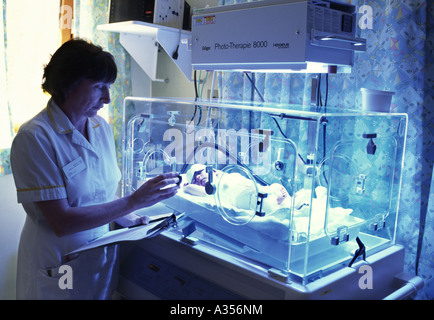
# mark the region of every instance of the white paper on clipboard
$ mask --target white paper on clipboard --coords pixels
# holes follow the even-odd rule
[[[133,228],[124,228],[107,232],[104,236],[98,238],[67,254],[68,255],[79,253],[88,250],[103,246],[125,241],[134,241],[143,239],[148,237],[147,231],[156,225],[152,224],[150,225],[145,225]]]
[[[156,222],[145,225],[136,226],[131,228],[124,228],[107,232],[106,234],[84,245],[79,248],[68,253],[66,256],[82,252],[88,250],[104,246],[121,242],[130,241],[135,241],[144,239],[155,235],[156,229],[162,222],[161,220]],[[168,220],[171,216],[176,217],[172,212],[169,216],[165,215]],[[176,221],[175,217],[174,219]]]

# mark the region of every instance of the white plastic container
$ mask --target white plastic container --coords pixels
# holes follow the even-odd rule
[[[395,92],[377,90],[365,88],[361,88],[362,96],[362,110],[365,111],[388,112],[390,112],[391,101],[392,97],[395,93]]]

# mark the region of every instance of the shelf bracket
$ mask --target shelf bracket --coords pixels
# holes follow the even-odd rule
[[[97,26],[99,30],[120,33],[120,42],[125,49],[151,79],[153,81],[167,82],[167,79],[158,79],[156,75],[157,69],[158,53],[159,45],[163,48],[189,81],[192,81],[191,50],[191,32],[175,28],[137,21],[127,21],[101,25]],[[178,54],[176,59],[172,56],[178,46]]]
[[[146,74],[150,77],[152,81],[165,81],[162,79],[158,79],[156,76],[157,69],[158,49],[158,43],[155,36],[146,36],[134,34],[122,33],[120,35],[120,42],[125,49],[133,58]]]

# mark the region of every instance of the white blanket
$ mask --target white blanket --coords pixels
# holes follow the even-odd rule
[[[311,238],[319,237],[327,233],[334,233],[338,227],[343,226],[351,227],[355,225],[359,225],[365,221],[361,219],[351,216],[353,210],[339,207],[328,209],[326,222],[327,189],[323,187],[317,187],[315,191],[315,196],[312,200],[312,210],[310,222],[310,233],[309,230],[309,222],[311,191],[303,189],[296,193],[294,201],[294,212],[292,226],[290,222],[292,199],[289,197],[279,205],[272,205],[272,200],[276,198],[269,195],[265,212],[268,212],[264,217],[254,216],[252,220],[245,225],[264,234],[272,238],[282,241],[287,241],[290,234],[295,232],[299,234],[310,234]],[[181,191],[174,197],[181,197],[187,200],[218,214],[217,205],[213,195],[201,196],[194,196]],[[231,197],[234,201],[225,202],[225,209],[226,214],[235,216],[240,215],[251,215],[251,209],[250,211],[236,207],[235,205],[246,201],[240,200],[241,194],[236,195],[228,189],[228,194],[223,196]],[[248,200],[249,195],[244,194],[243,197]]]

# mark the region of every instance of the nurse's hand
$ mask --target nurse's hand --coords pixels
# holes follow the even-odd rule
[[[169,198],[175,195],[179,189],[179,185],[180,179],[179,174],[174,172],[168,172],[160,175],[147,181],[138,189],[131,195],[131,199],[133,202],[133,206],[137,209],[151,206],[161,201]]]

